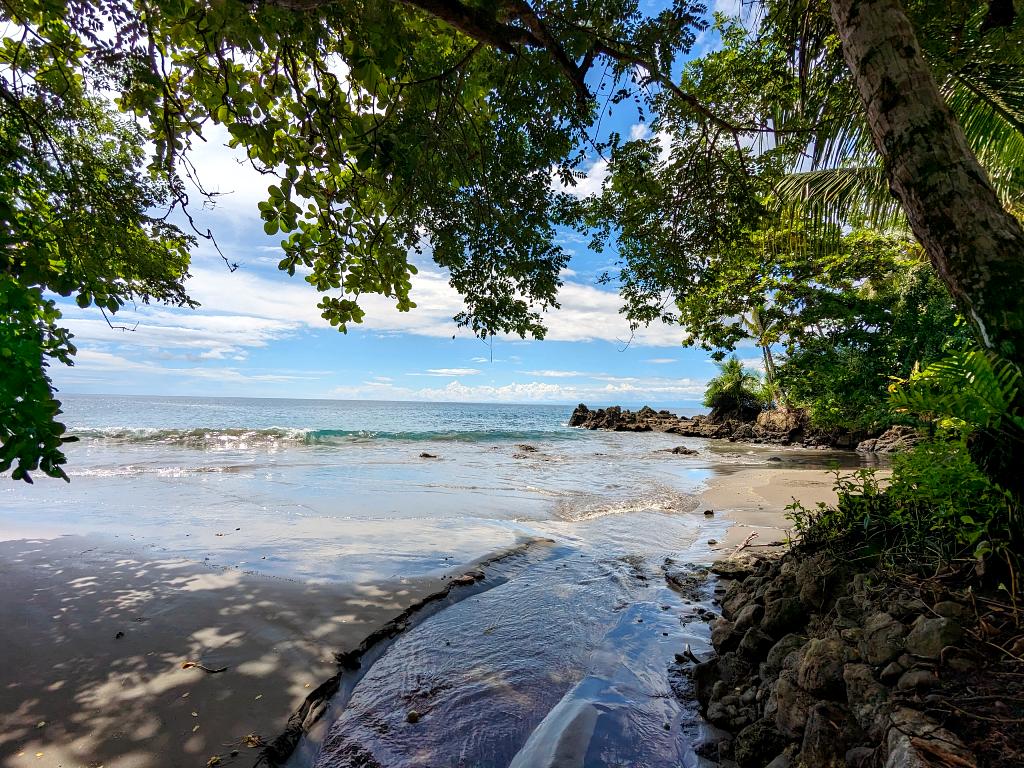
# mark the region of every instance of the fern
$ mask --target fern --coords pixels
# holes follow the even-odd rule
[[[1018,366],[990,352],[975,349],[959,353],[943,359],[910,376],[909,380],[897,380],[890,388],[890,407],[898,413],[910,414],[934,423],[941,429],[954,430],[966,434],[980,430],[1016,436],[1024,432],[1024,416],[1020,408],[1024,376]]]

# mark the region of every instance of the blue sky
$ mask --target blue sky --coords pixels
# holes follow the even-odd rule
[[[641,330],[632,337],[615,291],[596,284],[596,275],[611,265],[613,253],[593,254],[578,234],[563,232],[563,244],[572,255],[560,296],[561,308],[545,316],[549,336],[542,342],[499,337],[486,345],[450,320],[462,307],[442,271],[427,260],[419,260],[420,273],[413,281],[412,297],[419,307],[401,314],[380,296],[364,300],[365,322],[342,335],[319,317],[317,293],[297,273],[293,278],[275,268],[280,259],[279,238],[264,235],[257,208],[269,182],[237,159],[241,156],[223,145],[224,135],[213,132],[193,157],[205,187],[225,193],[215,209],[198,212],[199,225],[213,230],[224,254],[240,268],[232,274],[209,244],[203,243],[194,256],[188,293],[203,305],[196,311],[155,306],[119,311],[115,323],[135,327],[131,332],[110,328],[98,311],[60,303],[79,350],[75,368],[53,367],[54,381],[63,392],[359,399],[674,405],[700,401],[706,382],[716,371],[705,352],[681,346],[682,330],[662,325]],[[603,129],[642,132],[634,111],[624,106]],[[604,176],[605,163],[594,157],[577,193],[595,190]]]

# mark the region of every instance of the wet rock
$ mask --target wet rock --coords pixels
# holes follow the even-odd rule
[[[802,660],[797,668],[797,684],[808,692],[824,696],[845,697],[844,667],[848,659],[847,646],[839,640],[814,638],[809,640]]]
[[[697,455],[699,451],[683,446],[678,446],[670,450],[671,454],[680,455]]]
[[[760,768],[764,763],[765,755],[775,754],[785,747],[787,739],[775,727],[771,721],[762,719],[747,726],[736,735],[733,746],[733,755],[736,762],[742,768]]]
[[[804,610],[798,598],[789,597],[781,597],[766,603],[761,623],[761,627],[764,632],[775,637],[780,637],[802,625],[805,615]]]
[[[960,626],[955,620],[940,617],[938,618],[927,618],[919,620],[907,636],[905,646],[907,651],[916,656],[931,659],[938,659],[944,647],[956,644],[962,636],[962,631]]]
[[[887,613],[878,613],[871,616],[864,625],[864,637],[860,644],[860,651],[862,656],[867,663],[877,666],[884,665],[899,655],[903,651],[904,637],[907,632],[907,627]]]
[[[422,452],[419,454],[419,458],[430,459],[434,459],[438,458],[438,456],[427,452]]]
[[[406,721],[413,724],[419,722],[421,718],[421,716],[419,712],[415,710],[409,710],[406,716]]]
[[[712,573],[725,578],[741,580],[754,573],[756,569],[756,561],[752,558],[737,557],[721,560],[713,564],[710,569]]]
[[[846,751],[845,758],[845,764],[846,768],[874,768],[876,761],[876,749],[864,746],[857,746]]]
[[[528,444],[517,444],[516,448],[525,453],[529,453],[539,451],[535,446]]]

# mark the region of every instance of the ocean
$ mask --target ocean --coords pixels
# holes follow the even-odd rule
[[[703,727],[685,680],[670,675],[676,654],[689,644],[698,655],[709,652],[707,625],[699,617],[711,604],[710,584],[681,596],[666,584],[665,571],[710,560],[710,540],[723,538],[729,522],[721,515],[708,519],[696,509],[701,487],[713,474],[741,465],[768,465],[771,450],[654,433],[591,432],[565,426],[572,408],[561,406],[206,398],[67,396],[65,421],[80,440],[68,447],[70,483],[39,477],[34,485],[0,479],[0,532],[7,538],[75,534],[122,540],[126,552],[191,559],[207,566],[308,583],[384,584],[443,572],[530,541],[527,554],[504,559],[490,569],[480,590],[408,627],[326,708],[316,734],[304,739],[290,765],[300,768],[459,766],[696,766]],[[431,714],[421,728],[408,728],[410,702]],[[671,453],[679,445],[697,450],[696,456]]]
[[[346,581],[420,575],[457,562],[468,561],[532,534],[577,536],[572,523],[633,512],[672,513],[693,504],[689,494],[709,475],[710,457],[682,457],[664,451],[689,442],[670,435],[591,432],[567,427],[570,406],[221,398],[78,396],[64,396],[65,423],[80,440],[68,446],[70,485],[37,475],[34,486],[0,478],[0,521],[6,528],[129,537],[144,545],[222,566],[238,566],[311,581]]]

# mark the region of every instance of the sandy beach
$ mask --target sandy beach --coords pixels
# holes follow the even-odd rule
[[[149,768],[205,765],[215,755],[226,763],[252,764],[259,744],[280,734],[288,717],[315,687],[337,672],[333,654],[355,648],[366,637],[409,606],[448,584],[441,577],[370,583],[317,585],[230,568],[216,568],[99,539],[66,536],[0,541],[0,575],[6,588],[0,601],[0,634],[6,657],[0,681],[0,762],[4,767],[53,766],[60,768]],[[796,496],[806,505],[834,501],[832,473],[820,469],[746,468],[721,470],[708,483],[691,515],[703,518],[703,509],[715,509],[715,519],[733,522],[726,538],[711,548],[711,555],[727,555],[753,531],[758,546],[786,540],[785,506]],[[182,665],[196,661],[216,673]]]
[[[32,766],[130,768],[204,765],[215,755],[228,762],[233,751],[253,754],[261,739],[272,739],[282,731],[287,717],[315,687],[335,673],[334,653],[355,648],[362,639],[411,604],[445,586],[439,578],[376,584],[318,586],[203,565],[175,558],[156,558],[99,541],[70,536],[53,539],[0,541],[0,577],[5,588],[0,603],[0,634],[5,659],[0,677],[0,764],[6,767]],[[225,672],[212,673],[182,664],[192,661]]]

